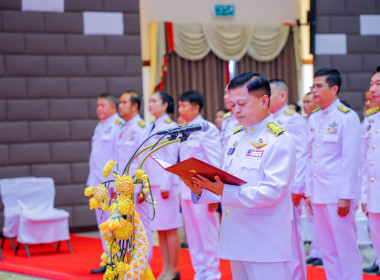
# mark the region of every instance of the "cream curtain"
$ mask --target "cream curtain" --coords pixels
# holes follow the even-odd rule
[[[257,25],[202,23],[173,23],[173,33],[174,49],[177,55],[184,59],[192,61],[196,61],[204,59],[211,50],[214,54],[219,58],[225,61],[232,60],[241,60],[247,53],[251,58],[261,62],[270,61],[276,58],[283,49],[288,38],[290,27],[282,25],[272,26]],[[151,59],[152,73],[152,87],[156,86],[159,82],[157,79],[162,71],[162,63],[158,60],[166,55],[165,43],[167,38],[165,32],[165,23],[158,22],[151,25],[156,31],[151,31],[152,49]]]

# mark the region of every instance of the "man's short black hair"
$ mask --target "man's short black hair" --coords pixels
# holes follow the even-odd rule
[[[170,95],[169,95],[167,91],[158,91],[154,93],[157,93],[160,97],[161,99],[163,104],[166,103],[168,104],[168,106],[166,110],[166,113],[171,114],[175,113],[174,112],[174,107],[175,109],[173,97]]]
[[[372,74],[374,75],[379,72],[380,72],[380,67],[379,65],[376,69],[376,71]]]
[[[314,77],[326,76],[326,81],[330,88],[331,87],[337,85],[338,87],[337,95],[339,93],[342,81],[341,78],[340,74],[338,70],[333,68],[322,68],[315,72]]]
[[[137,108],[139,111],[141,104],[141,99],[138,93],[134,91],[125,91],[123,94],[123,95],[126,94],[130,96],[130,100],[132,105],[137,104]]]
[[[260,75],[259,73],[255,72],[248,72],[240,75],[232,79],[228,86],[228,90],[233,89],[241,86],[246,84],[249,93],[252,93],[254,91],[260,91],[263,97],[263,95],[267,95],[270,101],[271,92],[270,85],[266,77]],[[269,101],[268,104],[269,106]]]
[[[199,107],[199,113],[202,109],[204,104],[204,98],[203,94],[198,91],[194,90],[190,90],[190,91],[183,92],[179,97],[179,101],[188,101],[193,105],[198,105]]]
[[[115,105],[116,106],[116,110],[118,110],[119,100],[114,94],[110,93],[103,93],[99,95],[98,98],[102,98],[107,99],[110,103]]]

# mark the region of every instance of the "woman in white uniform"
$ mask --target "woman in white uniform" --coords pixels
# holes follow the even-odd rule
[[[178,259],[180,247],[180,241],[177,229],[182,225],[180,214],[179,205],[178,177],[162,169],[153,159],[149,158],[146,162],[143,167],[149,177],[154,199],[157,202],[156,207],[155,217],[151,224],[152,230],[156,230],[158,233],[160,248],[163,260],[163,270],[158,279],[179,279],[180,277],[178,270]],[[148,136],[160,131],[177,127],[177,124],[168,115],[174,113],[174,105],[173,98],[165,91],[160,91],[152,94],[149,103],[149,111],[156,118],[147,130]],[[175,164],[178,160],[178,144],[176,143],[167,146],[154,153],[154,156],[171,164]],[[147,145],[157,142],[161,136],[154,136],[148,141]]]

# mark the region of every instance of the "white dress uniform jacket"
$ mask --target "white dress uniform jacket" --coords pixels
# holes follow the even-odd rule
[[[152,230],[166,230],[180,227],[182,225],[179,207],[179,196],[178,185],[179,183],[178,176],[164,170],[152,158],[148,158],[142,167],[144,171],[148,174],[154,198],[157,203],[157,206],[154,220],[152,222]],[[171,120],[168,114],[164,114],[153,123],[149,125],[146,133],[145,138],[159,131],[178,127],[177,123]],[[165,161],[171,164],[177,163],[178,159],[178,151],[179,147],[178,142],[167,146],[155,152],[152,156]],[[163,135],[156,135],[149,140],[145,145],[155,144]],[[165,199],[161,198],[161,191],[169,191],[169,198]]]
[[[367,110],[363,125],[364,130],[362,136],[363,134],[365,156],[364,169],[362,184],[362,203],[367,203],[368,212],[375,213],[380,213],[380,106]]]
[[[89,175],[87,181],[87,185],[90,186],[90,185],[95,187],[102,182],[108,180],[102,176],[102,171],[108,161],[112,159],[115,160],[115,136],[118,132],[118,128],[123,122],[121,118],[116,114],[114,115],[98,123],[95,129],[93,137],[92,136],[91,150],[89,162]],[[111,173],[110,177],[113,177]]]
[[[325,109],[321,109],[312,114],[309,119],[309,132],[308,141],[311,148],[309,151],[309,156],[311,160],[310,168],[311,180],[307,180],[306,191],[306,196],[311,196],[312,203],[321,204],[328,204],[337,203],[339,199],[345,199],[358,200],[360,197],[360,184],[359,180],[361,145],[361,128],[359,118],[357,114],[343,105],[338,98],[332,104]]]
[[[296,169],[292,187],[291,191],[292,193],[301,194],[305,192],[305,180],[307,169],[307,126],[303,117],[299,114],[295,113],[295,111],[289,109],[288,105],[283,106],[283,107],[273,114],[275,121],[281,126],[285,129],[292,138],[294,142],[296,150]]]
[[[291,230],[292,204],[290,194],[290,190],[295,170],[295,149],[293,141],[287,132],[274,123],[273,115],[271,115],[257,124],[235,133],[229,141],[223,166],[224,170],[246,181],[246,185],[238,186],[225,184],[223,195],[221,199],[223,212],[220,235],[219,257],[224,259],[242,261],[265,263],[284,262],[290,261],[292,256],[291,245]],[[216,202],[218,196],[204,189],[199,202],[204,203]],[[269,122],[275,128],[271,131],[268,127]],[[193,193],[193,203],[197,200]]]

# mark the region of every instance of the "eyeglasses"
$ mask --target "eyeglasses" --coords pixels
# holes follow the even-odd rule
[[[312,90],[316,89],[318,90],[323,88],[326,87],[331,87],[328,85],[318,84],[314,84],[316,85],[312,85],[310,88],[310,91],[314,91]]]

